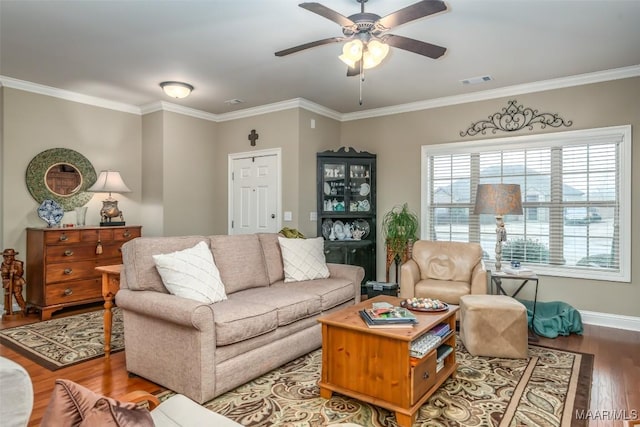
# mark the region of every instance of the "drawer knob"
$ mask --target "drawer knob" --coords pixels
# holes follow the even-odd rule
[[[65,250],[64,255],[67,256],[71,256],[75,253],[73,251],[69,250]]]
[[[425,371],[423,374],[423,379],[426,380],[429,378],[429,373]]]
[[[71,273],[73,272],[72,268],[67,268],[64,270],[64,274],[67,275],[73,274]]]
[[[59,238],[60,241],[66,241],[68,240],[68,236],[65,234],[61,234]]]
[[[73,290],[69,288],[68,288],[66,289],[65,289],[63,293],[64,293],[65,296],[69,296],[73,294]]]

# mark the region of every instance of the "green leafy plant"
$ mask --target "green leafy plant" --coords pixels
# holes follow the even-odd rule
[[[418,238],[419,221],[417,214],[409,210],[407,202],[402,205],[397,205],[393,207],[391,211],[387,212],[382,219],[382,233],[387,245],[387,248],[393,253],[394,257],[400,257],[409,245]]]

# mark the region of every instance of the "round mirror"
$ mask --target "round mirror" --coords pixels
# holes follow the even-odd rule
[[[47,188],[53,193],[59,196],[71,196],[80,190],[83,178],[80,172],[73,165],[66,163],[59,163],[51,166],[46,172],[44,177]]]
[[[54,148],[42,152],[34,157],[28,165],[26,173],[26,184],[33,198],[39,203],[50,198],[62,206],[65,211],[70,211],[77,207],[84,206],[94,195],[86,191],[96,180],[97,176],[92,164],[81,154],[71,149],[59,148]]]

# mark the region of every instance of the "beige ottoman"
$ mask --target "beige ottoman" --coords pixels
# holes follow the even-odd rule
[[[527,314],[525,306],[512,297],[501,295],[466,295],[460,298],[460,338],[471,355],[510,358],[528,358],[528,331]]]

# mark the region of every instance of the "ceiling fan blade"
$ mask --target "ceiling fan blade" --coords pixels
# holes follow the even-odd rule
[[[296,52],[330,43],[334,43],[341,42],[347,38],[341,37],[332,37],[307,43],[287,49],[282,50],[274,53],[279,57],[288,55]]]
[[[381,39],[386,43],[391,46],[429,57],[433,59],[436,59],[442,56],[446,52],[446,48],[436,45],[405,37],[396,35],[386,35]]]
[[[348,67],[347,71],[347,75],[348,77],[361,75],[360,74],[360,62],[362,61],[357,61],[353,67]]]
[[[406,7],[383,17],[378,20],[375,24],[385,27],[387,30],[403,24],[432,14],[447,10],[447,7],[443,0],[424,0]]]
[[[337,12],[319,3],[315,2],[300,3],[299,6],[305,9],[315,13],[328,19],[344,27],[344,26],[349,27],[355,25],[353,21]]]

